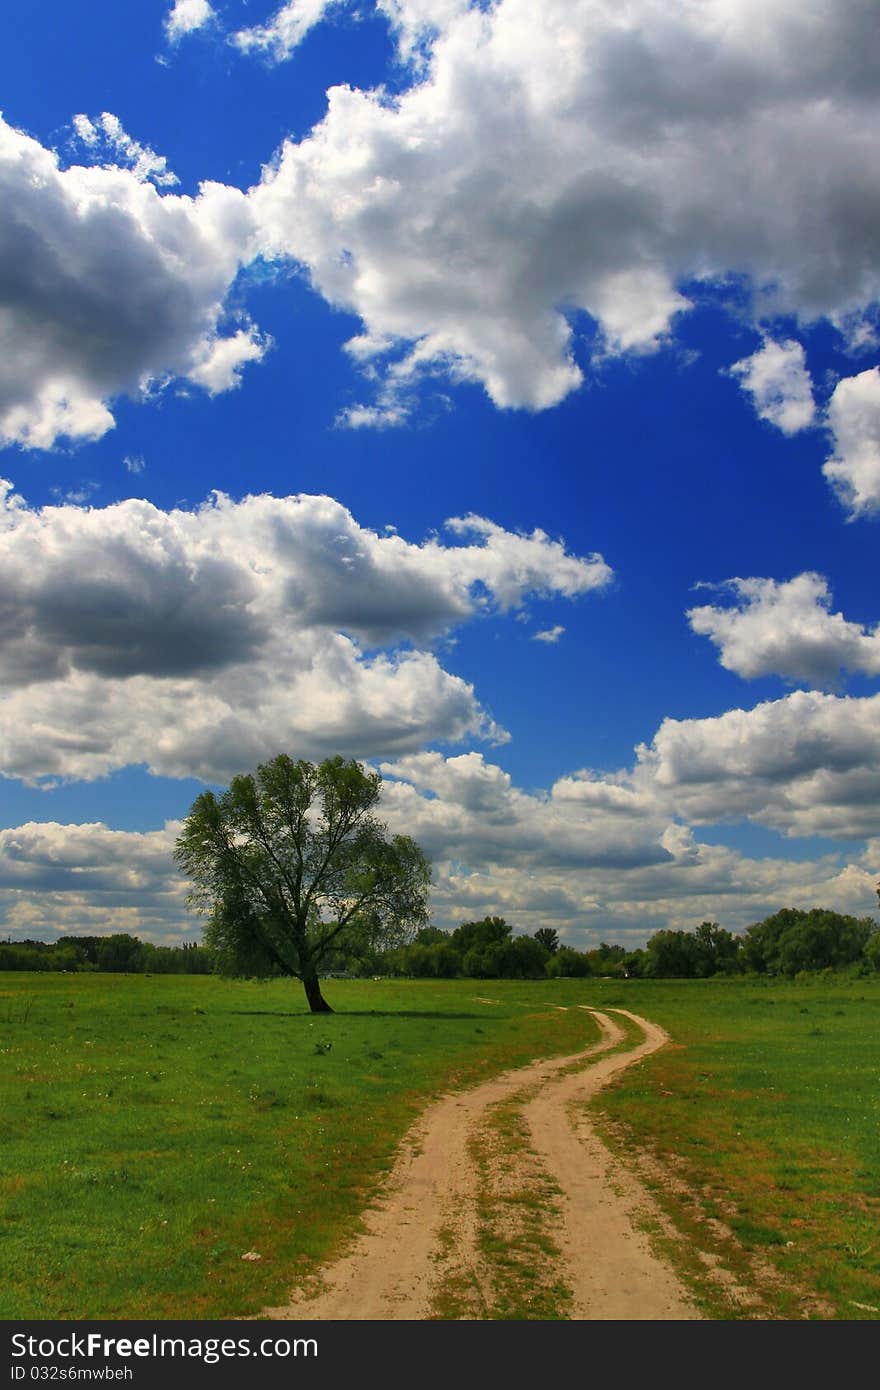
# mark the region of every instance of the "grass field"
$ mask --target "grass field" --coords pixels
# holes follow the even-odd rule
[[[599,981],[590,992],[598,1004],[620,1001],[664,1025],[675,1043],[626,1075],[599,1101],[606,1139],[626,1157],[647,1146],[660,1161],[644,1171],[649,1182],[659,1166],[664,1180],[651,1183],[686,1239],[678,1252],[700,1287],[706,1263],[719,1257],[756,1285],[756,1305],[750,1316],[835,1316],[853,1320],[880,1316],[880,982],[872,978],[833,982],[816,977],[803,983],[761,980],[634,982],[636,990]]]
[[[804,1316],[802,1285],[821,1296],[818,1317],[875,1318],[880,1304],[880,1147],[878,1143],[880,980],[800,985],[750,980],[695,982],[330,981],[326,992],[337,1014],[312,1019],[297,984],[226,982],[209,977],[4,974],[0,978],[0,1318],[236,1317],[282,1300],[293,1279],[315,1267],[352,1228],[409,1123],[430,1094],[541,1056],[575,1051],[592,1040],[594,1025],[585,1012],[556,1005],[622,1006],[658,1020],[675,1043],[625,1076],[599,1103],[609,1141],[630,1155],[651,1153],[677,1181],[660,1184],[664,1203],[685,1237],[671,1251],[712,1312],[720,1316],[701,1275],[720,1252],[761,1288],[761,1300],[742,1316]],[[772,1286],[760,1263],[781,1272]]]

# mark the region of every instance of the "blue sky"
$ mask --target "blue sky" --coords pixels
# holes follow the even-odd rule
[[[166,941],[196,934],[169,852],[196,792],[281,750],[312,758],[340,750],[383,769],[387,820],[416,834],[434,858],[437,924],[499,911],[524,932],[553,924],[572,945],[642,940],[660,925],[692,927],[709,915],[735,930],[784,904],[873,913],[880,865],[880,639],[875,556],[880,493],[880,394],[876,24],[865,0],[708,0],[704,6],[510,0],[295,1],[286,5],[161,0],[130,7],[50,3],[18,16],[0,55],[0,475],[9,481],[1,535],[0,933],[123,930]]]

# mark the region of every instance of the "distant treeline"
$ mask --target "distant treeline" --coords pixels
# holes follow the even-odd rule
[[[412,944],[375,959],[372,966],[390,974],[430,977],[521,978],[607,976],[626,978],[700,978],[747,973],[793,976],[800,973],[847,968],[880,972],[880,928],[873,917],[857,918],[818,908],[810,910],[784,909],[748,927],[742,935],[736,935],[712,921],[704,921],[694,931],[660,930],[643,947],[633,951],[621,945],[602,943],[596,948],[582,952],[560,944],[556,930],[545,927],[533,936],[513,935],[511,926],[503,918],[493,917],[464,924],[450,933],[431,928],[419,932]]]
[[[445,931],[431,927],[420,930],[409,945],[356,957],[340,953],[327,973],[360,976],[385,975],[428,978],[549,978],[594,976],[628,978],[706,978],[719,975],[752,974],[794,976],[804,972],[845,969],[866,973],[880,971],[880,929],[874,917],[857,918],[819,908],[807,910],[786,908],[750,926],[738,936],[713,921],[704,921],[693,931],[661,929],[642,948],[631,950],[619,944],[605,944],[583,952],[561,944],[556,929],[542,928],[533,935],[516,934],[504,918],[492,916]],[[0,970],[207,974],[223,969],[221,955],[207,947],[188,943],[175,947],[156,946],[124,933],[104,936],[66,936],[52,943],[29,941],[0,943]]]
[[[116,933],[104,936],[65,936],[51,943],[30,940],[0,942],[0,970],[137,973],[210,974],[215,969],[215,953],[206,947],[186,943],[176,947],[156,946],[128,934]]]

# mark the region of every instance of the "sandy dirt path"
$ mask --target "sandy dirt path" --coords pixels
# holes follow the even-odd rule
[[[576,1055],[533,1062],[465,1091],[444,1096],[428,1108],[404,1140],[381,1199],[363,1215],[365,1230],[346,1255],[320,1272],[319,1292],[297,1291],[286,1306],[263,1310],[263,1319],[424,1320],[435,1316],[432,1305],[440,1282],[454,1273],[478,1291],[487,1282],[478,1247],[480,1185],[472,1154],[472,1142],[491,1107],[519,1098],[533,1150],[561,1191],[560,1266],[556,1274],[573,1295],[571,1317],[578,1319],[692,1319],[700,1317],[676,1277],[652,1254],[646,1236],[632,1224],[632,1210],[650,1208],[650,1199],[631,1176],[622,1172],[596,1136],[581,1104],[622,1070],[642,1059],[669,1039],[659,1026],[617,1009],[638,1026],[644,1037],[630,1048],[604,1057],[624,1037],[620,1025],[605,1014],[592,1010],[602,1035],[596,1044]]]

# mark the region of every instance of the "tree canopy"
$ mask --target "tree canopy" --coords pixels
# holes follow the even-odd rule
[[[391,835],[374,813],[380,796],[381,776],[355,761],[333,756],[317,765],[281,754],[249,773],[235,777],[219,796],[206,790],[194,802],[175,847],[175,860],[194,883],[189,901],[207,917],[206,944],[214,948],[228,973],[260,975],[281,974],[301,979],[312,1012],[330,1012],[318,981],[335,957],[402,944],[426,923],[430,865],[420,847],[409,836]]]

